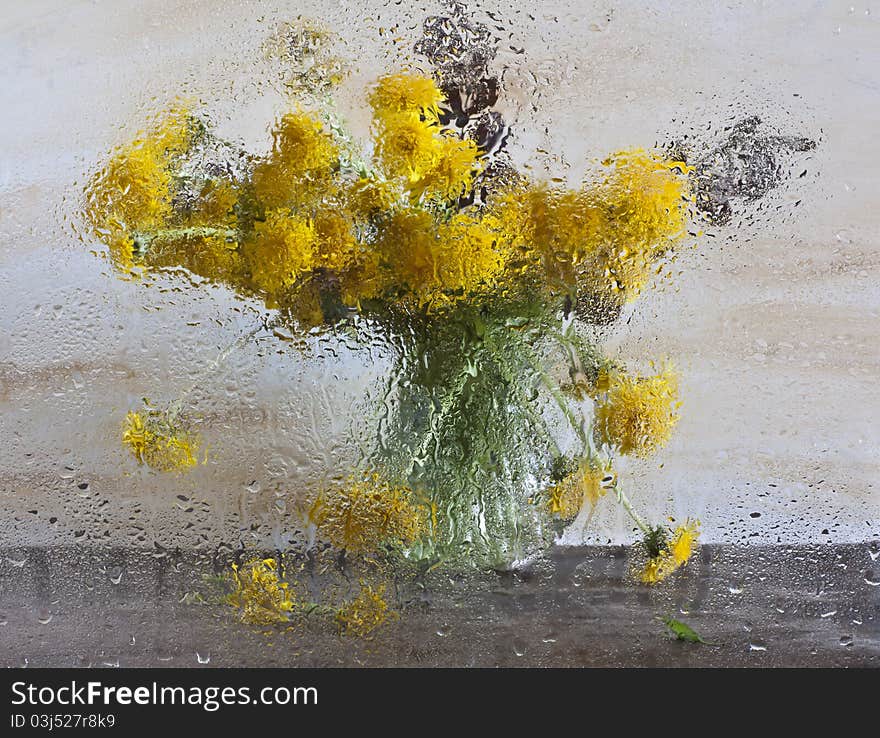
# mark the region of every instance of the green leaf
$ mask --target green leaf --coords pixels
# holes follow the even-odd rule
[[[672,618],[658,618],[657,619],[663,622],[676,639],[692,643],[698,643],[708,645],[719,645],[719,644],[707,642],[694,630],[686,624]]]

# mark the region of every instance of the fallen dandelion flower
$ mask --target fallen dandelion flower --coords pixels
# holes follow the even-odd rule
[[[182,471],[195,466],[197,462],[196,456],[200,445],[198,437],[183,427],[180,419],[174,411],[162,411],[146,406],[141,410],[128,412],[123,422],[121,441],[139,463],[163,472]]]
[[[398,617],[397,613],[391,608],[385,598],[386,584],[374,586],[361,582],[361,588],[358,596],[341,607],[336,614],[336,621],[341,631],[345,634],[361,637],[366,637],[391,619]]]
[[[239,609],[242,622],[253,625],[265,626],[288,623],[297,606],[294,594],[288,582],[280,580],[278,572],[278,562],[272,558],[252,560],[240,567],[236,564],[232,564],[233,580],[235,589],[227,598],[227,603]]]

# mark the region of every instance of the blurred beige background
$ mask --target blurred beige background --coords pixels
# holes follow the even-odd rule
[[[193,396],[210,452],[208,463],[185,477],[160,476],[139,468],[119,446],[120,418],[144,396],[163,403],[190,384],[224,345],[257,322],[253,308],[218,289],[197,289],[180,279],[149,288],[115,278],[73,227],[84,179],[110,148],[131,138],[148,116],[178,96],[199,100],[223,135],[256,150],[269,147],[268,123],[286,104],[277,67],[262,58],[259,46],[281,21],[312,17],[343,36],[338,50],[355,68],[338,95],[338,111],[357,135],[366,136],[363,90],[379,73],[414,61],[410,51],[425,17],[443,6],[331,2],[5,1],[0,25],[0,287],[0,546],[76,542],[211,546],[242,537],[281,544],[289,534],[289,509],[307,480],[345,473],[364,416],[385,363],[341,342],[323,341],[322,358],[275,339],[239,352]],[[683,418],[671,445],[649,463],[621,467],[623,482],[650,515],[700,516],[706,542],[859,541],[880,536],[878,475],[880,211],[875,183],[880,167],[880,7],[852,3],[557,2],[539,4],[484,2],[476,16],[499,27],[503,112],[515,129],[510,148],[519,165],[576,182],[591,160],[621,147],[660,143],[688,131],[703,135],[742,116],[757,114],[785,132],[817,138],[821,145],[804,163],[807,174],[777,191],[750,223],[718,230],[675,262],[676,280],[658,284],[607,333],[607,351],[635,361],[669,356],[682,370]],[[568,531],[567,542],[629,541],[629,525],[609,499],[590,529]]]

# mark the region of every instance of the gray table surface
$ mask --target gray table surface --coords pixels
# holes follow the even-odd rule
[[[459,574],[443,569],[431,573],[420,586],[402,578],[396,589],[402,615],[366,639],[341,636],[327,623],[267,632],[237,622],[235,611],[219,600],[200,604],[194,593],[212,594],[206,577],[225,570],[229,554],[76,547],[7,549],[0,553],[0,666],[213,666],[444,666],[508,667],[525,666],[632,666],[867,667],[880,665],[880,546],[876,542],[851,546],[783,547],[704,547],[686,569],[662,587],[648,588],[633,584],[626,550],[618,547],[556,547],[543,559],[520,571]],[[656,617],[669,615],[686,622],[717,647],[674,641]]]

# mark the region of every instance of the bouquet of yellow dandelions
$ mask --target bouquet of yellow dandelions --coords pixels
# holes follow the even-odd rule
[[[671,250],[686,236],[692,201],[691,167],[660,153],[636,148],[611,154],[575,190],[535,180],[449,124],[448,99],[434,78],[408,70],[380,77],[364,96],[373,116],[372,146],[360,152],[327,110],[293,106],[273,123],[271,152],[254,157],[217,138],[193,108],[172,107],[108,160],[86,187],[84,213],[93,233],[108,246],[109,259],[124,277],[142,277],[154,271],[182,269],[262,303],[292,330],[360,331],[394,350],[394,368],[388,379],[367,473],[354,472],[351,490],[315,496],[307,516],[312,537],[360,551],[392,542],[419,561],[467,560],[506,568],[547,545],[567,522],[612,491],[642,531],[648,562],[640,578],[653,585],[687,561],[697,541],[693,523],[673,530],[646,524],[618,486],[614,455],[648,456],[666,444],[678,419],[677,377],[669,366],[643,377],[602,356],[593,326],[609,322],[648,285]],[[122,439],[139,461],[164,471],[192,465],[196,440],[155,414],[129,413]],[[224,156],[236,165],[211,165]]]

